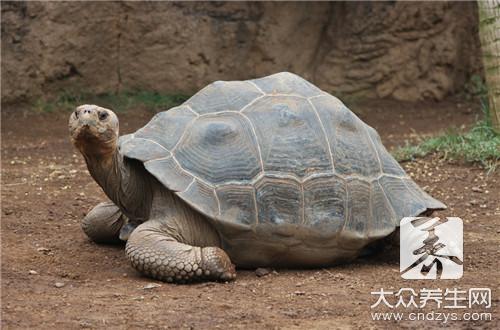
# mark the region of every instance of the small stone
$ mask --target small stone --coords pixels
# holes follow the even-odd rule
[[[148,290],[156,288],[161,287],[161,285],[156,283],[149,283],[143,287],[144,290]]]
[[[37,249],[38,252],[42,252],[44,253],[52,251],[48,248],[42,247],[41,247]]]
[[[36,275],[39,273],[34,270],[29,270],[29,274],[32,275]]]
[[[271,273],[271,270],[266,268],[257,268],[255,271],[256,276],[261,277],[265,276]]]
[[[483,191],[481,188],[477,187],[472,187],[471,189],[473,192],[482,193]]]
[[[57,282],[53,285],[57,288],[61,288],[65,286],[65,283],[61,282]]]
[[[303,291],[295,291],[294,294],[300,296],[305,295],[305,292]]]

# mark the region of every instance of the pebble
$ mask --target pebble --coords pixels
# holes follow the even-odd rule
[[[29,270],[29,274],[32,275],[36,275],[39,273],[34,270]]]
[[[156,283],[149,283],[143,287],[144,290],[148,290],[156,288],[161,287],[161,285]]]
[[[41,247],[37,249],[38,252],[47,253],[51,252],[51,250],[49,248]]]
[[[472,187],[471,189],[473,192],[482,193],[483,191],[481,188],[477,187]]]
[[[257,268],[255,271],[256,276],[261,277],[265,276],[271,273],[271,270],[267,268]]]
[[[65,286],[65,283],[61,282],[57,282],[53,285],[57,288],[61,288]]]

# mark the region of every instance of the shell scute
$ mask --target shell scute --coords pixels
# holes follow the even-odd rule
[[[316,173],[333,171],[326,138],[310,104],[303,98],[280,96],[278,97],[264,97],[245,109],[244,113],[252,123],[256,133],[262,156],[264,171],[287,173],[302,177]]]
[[[299,95],[303,97],[311,97],[319,95],[323,93],[321,90],[306,80],[295,74],[288,72],[281,72],[265,77],[253,80],[251,81],[260,88],[264,93],[271,94],[278,94]]]
[[[207,86],[190,98],[186,103],[188,105],[197,113],[201,115],[225,111],[239,111],[246,105],[250,103],[263,94],[256,87],[246,82],[238,81],[217,81]]]
[[[206,87],[182,105],[157,115],[144,127],[133,134],[120,138],[120,152],[126,157],[142,161],[147,171],[196,210],[217,221],[222,228],[245,228],[249,232],[264,228],[279,236],[290,236],[307,233],[323,239],[338,238],[344,240],[345,247],[354,249],[391,233],[405,216],[416,216],[427,210],[442,209],[444,205],[431,197],[413,182],[384,147],[376,131],[364,123],[339,100],[299,77],[289,73],[281,73],[256,80],[235,82],[217,82]]]
[[[261,171],[260,159],[256,143],[249,125],[241,115],[232,113],[222,113],[220,114],[213,114],[198,118],[189,131],[187,131],[174,153],[175,157],[183,168],[198,177],[214,185],[218,185],[234,181],[249,181]]]

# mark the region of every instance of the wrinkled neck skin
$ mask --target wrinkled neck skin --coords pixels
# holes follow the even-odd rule
[[[139,224],[148,220],[160,221],[160,229],[178,241],[197,246],[220,246],[220,237],[215,229],[204,216],[190,207],[176,195],[166,188],[148,173],[141,162],[125,158],[115,149],[106,156],[100,155],[90,155],[83,152],[90,174],[108,196],[133,223]]]
[[[141,223],[148,220],[152,205],[153,193],[152,181],[148,175],[144,175],[144,167],[137,161],[126,159],[115,148],[111,153],[103,155],[89,155],[84,153],[84,157],[86,161],[89,172],[94,179],[101,187],[105,193],[122,211],[132,221]]]

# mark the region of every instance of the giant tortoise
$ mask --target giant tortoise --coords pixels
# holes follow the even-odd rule
[[[446,207],[431,197],[415,184],[383,146],[377,132],[363,122],[338,99],[294,74],[284,72],[258,79],[243,81],[217,81],[207,86],[181,105],[155,115],[148,124],[134,133],[119,137],[117,117],[112,111],[95,105],[80,105],[70,117],[69,125],[72,142],[83,155],[90,173],[112,202],[98,204],[85,218],[82,225],[86,234],[96,242],[126,241],[126,255],[136,270],[156,279],[181,283],[198,280],[230,280],[236,277],[235,267],[313,267],[326,266],[356,258],[370,243],[379,241],[396,231],[403,216],[416,216]]]

